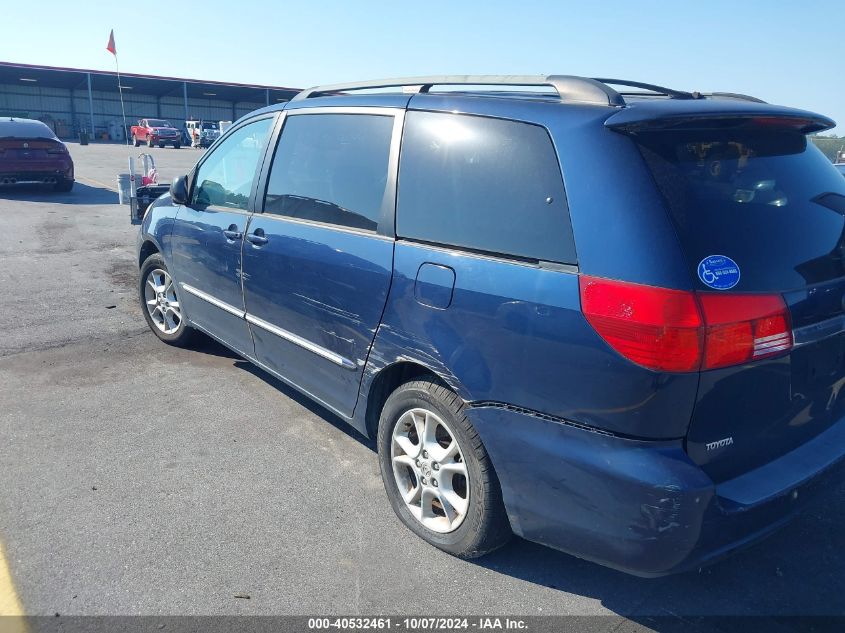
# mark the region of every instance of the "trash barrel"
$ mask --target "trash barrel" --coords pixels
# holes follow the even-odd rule
[[[119,201],[119,205],[130,204],[131,192],[131,174],[119,174],[117,178]]]
[[[89,141],[88,134],[84,131],[80,133],[80,145],[88,145]]]

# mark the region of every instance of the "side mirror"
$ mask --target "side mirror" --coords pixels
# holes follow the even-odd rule
[[[188,195],[189,195],[186,176],[181,176],[174,180],[170,187],[170,195],[174,204],[181,205],[188,205]]]

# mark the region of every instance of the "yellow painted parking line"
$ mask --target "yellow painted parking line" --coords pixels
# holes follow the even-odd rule
[[[114,191],[118,191],[117,190],[116,186],[107,184],[94,179],[87,177],[83,177],[76,174],[75,179],[84,182],[88,184],[93,184],[106,189]]]
[[[22,616],[24,613],[21,604],[14,587],[2,544],[0,542],[0,616]],[[5,626],[3,631],[6,631]]]

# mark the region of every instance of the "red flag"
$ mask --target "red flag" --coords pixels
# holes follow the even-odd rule
[[[116,56],[116,49],[113,28],[110,33],[108,44],[106,48],[111,53]]]

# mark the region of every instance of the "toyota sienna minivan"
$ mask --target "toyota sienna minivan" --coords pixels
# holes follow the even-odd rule
[[[767,535],[801,510],[807,500],[842,481],[845,423],[845,181],[806,135],[833,127],[830,118],[736,94],[686,92],[630,81],[573,77],[426,77],[319,87],[240,119],[146,214],[139,234],[140,302],[150,329],[164,342],[185,347],[202,331],[376,439],[386,496],[401,521],[422,539],[458,557],[482,556],[517,535],[626,572],[651,577],[699,567]]]

